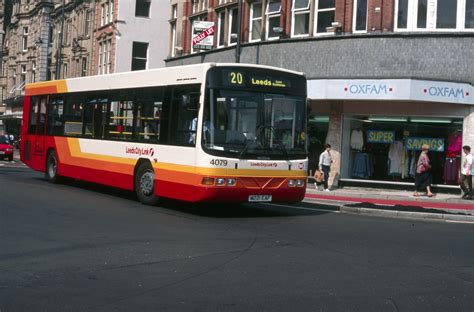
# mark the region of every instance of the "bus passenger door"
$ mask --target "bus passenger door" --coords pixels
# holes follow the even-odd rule
[[[40,97],[38,110],[37,117],[37,123],[35,140],[34,145],[34,154],[40,156],[44,155],[45,134],[46,132],[46,110],[47,96],[42,96],[44,97]]]

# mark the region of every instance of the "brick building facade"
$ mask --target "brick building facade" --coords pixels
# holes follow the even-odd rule
[[[241,45],[240,62],[277,66],[304,72],[308,79],[308,94],[313,110],[309,119],[310,155],[310,167],[313,171],[317,166],[317,157],[324,143],[330,143],[333,147],[334,162],[331,177],[332,185],[359,183],[400,185],[411,188],[413,179],[411,164],[419,150],[411,145],[425,142],[440,146],[430,152],[433,159],[433,183],[441,188],[455,188],[456,179],[448,175],[452,171],[456,173],[461,156],[459,144],[474,145],[474,64],[471,60],[474,46],[474,2],[467,0],[440,1],[428,0],[273,0],[241,1],[242,13],[241,27],[238,31],[234,24],[240,1],[213,0],[171,1],[178,7],[178,16],[170,21],[170,27],[177,25],[176,44],[167,61],[168,66],[206,62],[235,62],[237,53],[234,39],[240,30]],[[209,51],[193,51],[191,44],[192,24],[195,19],[215,22],[214,48]],[[372,132],[393,133],[393,140],[385,142],[372,141],[367,134]],[[361,134],[362,145],[354,144],[354,134]]]

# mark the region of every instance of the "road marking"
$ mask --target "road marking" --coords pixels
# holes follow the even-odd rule
[[[261,205],[267,205],[279,207],[284,207],[293,209],[306,210],[310,211],[327,212],[340,213],[340,211],[332,210],[320,209],[316,208],[312,208],[293,206],[280,204],[264,203],[264,204],[262,203]],[[338,206],[339,208],[339,205],[332,205],[334,206]]]
[[[469,224],[474,224],[474,222],[472,221],[463,221],[449,220],[445,220],[446,222],[453,223]]]

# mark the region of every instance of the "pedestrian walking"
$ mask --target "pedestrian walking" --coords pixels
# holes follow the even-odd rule
[[[471,149],[470,146],[465,145],[467,146],[463,146],[464,158],[462,162],[460,185],[460,186],[463,193],[462,196],[463,199],[472,199],[472,173],[473,157],[471,153]]]
[[[325,145],[325,150],[320,154],[319,161],[319,168],[324,174],[324,191],[330,192],[328,185],[329,176],[330,168],[332,161],[331,151],[331,147],[330,143]]]
[[[423,143],[422,147],[422,151],[418,159],[416,167],[415,180],[415,191],[413,196],[419,196],[418,191],[421,189],[426,190],[426,196],[431,197],[435,195],[431,192],[431,188],[432,176],[430,171],[431,167],[429,157],[428,158],[429,145]]]

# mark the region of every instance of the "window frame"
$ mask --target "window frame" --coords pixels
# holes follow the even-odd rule
[[[474,32],[474,26],[471,28],[466,28],[466,8],[467,0],[456,0],[456,28],[437,28],[437,11],[438,9],[436,0],[427,0],[426,28],[418,28],[418,0],[408,0],[407,11],[407,28],[398,28],[398,20],[399,4],[400,0],[396,0],[394,7],[394,32],[466,32]]]
[[[265,16],[265,40],[271,41],[272,40],[276,40],[280,39],[280,35],[276,36],[270,37],[270,31],[269,27],[270,19],[279,17],[278,18],[280,23],[281,21],[281,0],[268,0],[266,4],[265,12],[263,13]],[[275,11],[269,11],[271,2],[272,3],[279,1],[279,10]],[[272,31],[273,33],[273,28]]]
[[[263,2],[261,1],[256,1],[258,2],[253,2],[250,4],[249,25],[249,42],[258,42],[262,41],[262,30],[264,23],[263,24],[264,16]],[[252,39],[253,29],[253,22],[259,20],[261,21],[260,32],[260,38],[258,39]],[[260,5],[261,9],[261,16],[257,18],[254,18],[254,8],[256,5]]]
[[[357,19],[358,15],[357,16],[358,8],[358,4],[359,4],[361,0],[354,0],[353,3],[353,9],[352,28],[352,32],[355,33],[367,33],[368,29],[368,11],[369,7],[368,4],[368,0],[364,0],[366,3],[366,7],[365,12],[366,16],[365,21],[365,29],[363,30],[356,30],[357,23]]]
[[[308,4],[306,8],[300,8],[296,9],[295,6],[297,0],[292,0],[292,8],[291,29],[291,37],[294,38],[309,37],[310,35],[311,23],[311,6],[313,1],[311,0],[307,0]],[[295,20],[296,15],[305,15],[303,14],[308,14],[308,24],[307,33],[305,34],[299,34],[297,35],[293,32],[295,32]]]
[[[319,0],[314,0],[314,8],[313,12],[314,16],[312,20],[313,22],[313,36],[317,37],[320,36],[327,36],[334,35],[333,33],[329,33],[326,31],[322,32],[318,32],[318,27],[319,13],[322,12],[327,12],[334,11],[334,16],[336,12],[336,3],[334,3],[334,7],[330,8],[319,9]]]

